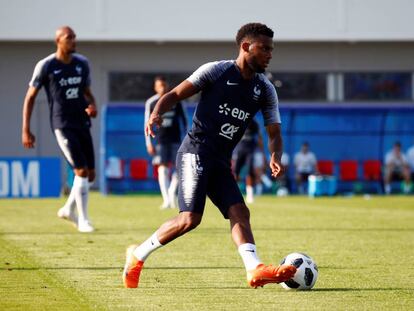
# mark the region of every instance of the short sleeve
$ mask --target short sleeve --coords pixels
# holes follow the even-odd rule
[[[235,63],[232,61],[218,61],[214,62],[210,62],[203,65],[198,68],[191,76],[186,79],[198,88],[201,89],[212,83],[218,79],[228,68]]]
[[[279,110],[278,105],[278,98],[275,87],[271,83],[266,77],[265,85],[264,102],[262,109],[261,108],[264,120],[264,125],[266,126],[272,124],[278,123],[280,124],[281,123],[281,119]]]
[[[39,89],[43,86],[46,74],[45,76],[45,73],[46,61],[44,60],[40,60],[36,65],[34,70],[33,75],[29,83],[29,86],[34,87],[37,89]]]

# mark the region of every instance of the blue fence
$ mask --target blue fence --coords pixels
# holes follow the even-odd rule
[[[414,141],[414,107],[391,105],[386,107],[373,104],[369,106],[342,106],[312,105],[306,104],[302,105],[298,104],[280,108],[282,119],[282,130],[284,141],[284,149],[289,155],[292,163],[294,154],[300,149],[301,144],[305,141],[309,142],[318,159],[325,160],[332,160],[335,164],[335,174],[338,174],[338,164],[340,160],[356,160],[360,162],[373,159],[382,161],[385,154],[392,146],[395,141],[400,141],[405,151]],[[144,133],[144,106],[113,106],[105,106],[102,116],[101,147],[101,173],[106,171],[109,158],[114,157],[122,160],[122,177],[116,178],[110,178],[103,176],[100,187],[103,193],[109,192],[150,191],[158,190],[157,182],[153,177],[153,171],[151,160],[146,151]],[[130,175],[130,164],[132,159],[144,159],[148,161],[147,173],[148,179],[133,180]],[[294,172],[291,164],[287,176],[292,179]],[[188,107],[189,118],[193,115],[194,107]],[[257,118],[262,122],[262,117],[259,113]],[[266,135],[263,135],[266,143]]]

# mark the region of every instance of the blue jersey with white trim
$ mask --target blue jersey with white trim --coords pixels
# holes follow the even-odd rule
[[[90,86],[90,71],[87,59],[83,56],[79,54],[73,54],[71,62],[68,64],[59,61],[54,53],[39,61],[36,66],[31,80],[29,85],[38,89],[44,87],[47,95],[50,113],[50,121],[52,129],[73,128],[89,128],[91,124],[90,119],[85,110],[88,105],[87,101],[84,95],[85,88]]]
[[[262,113],[265,125],[281,123],[276,91],[273,85],[264,74],[256,73],[252,79],[244,80],[234,60],[207,63],[196,70],[187,80],[201,90],[201,97],[194,114],[192,127],[180,147],[180,152],[191,153],[211,153],[225,160],[229,160],[235,147],[243,135],[248,125],[260,109]]]

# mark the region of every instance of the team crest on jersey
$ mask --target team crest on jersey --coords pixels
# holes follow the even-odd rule
[[[253,96],[253,100],[258,101],[261,94],[261,88],[260,90],[259,85],[256,85],[253,90],[254,94]]]
[[[82,72],[82,67],[78,65],[75,67],[75,68],[78,74],[80,75]]]

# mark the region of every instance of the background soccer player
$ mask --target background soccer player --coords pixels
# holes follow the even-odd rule
[[[146,136],[146,145],[148,153],[153,157],[153,164],[158,166],[158,178],[160,189],[163,199],[162,209],[169,208],[175,208],[176,195],[178,184],[177,174],[175,171],[175,162],[176,156],[181,140],[181,125],[185,132],[187,129],[187,122],[185,110],[181,102],[178,102],[173,109],[163,114],[163,121],[157,132],[156,139],[156,145],[154,146],[150,136]],[[148,121],[151,114],[158,100],[169,91],[169,86],[164,76],[157,76],[154,80],[154,89],[156,93],[146,101],[145,108],[145,126]],[[170,177],[170,165],[172,169],[171,180]]]
[[[222,61],[207,63],[194,72],[190,77],[160,99],[157,103],[146,126],[146,133],[154,137],[153,126],[160,126],[163,120],[162,115],[173,107],[175,103],[201,91],[201,97],[194,115],[192,128],[183,141],[177,155],[177,166],[179,181],[179,215],[163,224],[151,237],[138,246],[130,246],[127,251],[127,258],[123,274],[124,286],[129,287],[137,287],[141,270],[146,259],[152,252],[198,226],[201,221],[205,205],[206,195],[218,207],[224,218],[229,219],[232,238],[238,249],[246,269],[248,284],[253,287],[286,281],[294,275],[296,268],[290,265],[276,267],[263,265],[258,256],[250,223],[250,214],[231,170],[231,156],[234,148],[242,136],[248,124],[259,110],[262,111],[269,140],[271,174],[275,177],[282,173],[281,157],[282,153],[282,140],[276,90],[263,73],[272,57],[273,45],[273,31],[265,25],[257,23],[250,23],[241,27],[237,34],[236,41],[239,47],[239,54],[236,60]]]
[[[25,148],[35,148],[35,138],[30,129],[30,121],[36,97],[40,89],[44,87],[47,95],[49,107],[51,128],[54,133],[60,148],[66,159],[73,168],[75,176],[72,189],[65,206],[58,211],[58,216],[74,222],[80,232],[90,232],[94,230],[89,220],[87,207],[89,188],[95,177],[94,150],[90,130],[91,122],[89,117],[96,117],[97,113],[95,100],[90,88],[90,71],[87,59],[79,54],[74,54],[76,50],[76,34],[68,25],[57,29],[55,40],[57,47],[56,52],[39,61],[36,66],[24,101],[23,112],[22,143]],[[77,205],[77,216],[74,210]]]
[[[247,128],[236,149],[235,162],[235,167],[234,169],[237,180],[239,180],[241,171],[244,166],[247,166],[246,183],[246,203],[254,203],[254,186],[260,182],[262,172],[259,168],[259,175],[256,174],[256,168],[254,162],[256,149],[262,149],[263,145],[259,125],[255,119],[252,119]],[[260,155],[264,156],[262,152]]]

